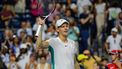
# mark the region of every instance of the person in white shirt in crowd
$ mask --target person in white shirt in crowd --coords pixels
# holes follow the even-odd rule
[[[110,4],[110,6],[107,11],[108,17],[107,31],[107,34],[110,35],[111,31],[112,28],[115,27],[116,23],[115,25],[115,22],[118,17],[118,14],[122,11],[120,7],[119,8],[118,3],[114,2]]]
[[[7,68],[10,60],[9,59],[9,53],[7,53],[7,51],[8,49],[6,45],[2,45],[1,47],[1,51],[0,56],[2,60],[5,64],[5,65]]]
[[[46,60],[46,56],[47,55],[43,54],[39,57],[40,59],[40,63],[38,63],[36,69],[51,69],[51,65],[49,63],[48,64]]]
[[[46,34],[46,39],[57,37],[57,34],[59,33],[57,33],[54,25],[50,24],[50,25]]]
[[[117,28],[113,27],[115,28],[112,28],[111,33],[111,35],[109,35],[105,43],[105,46],[106,50],[108,53],[113,50],[122,50],[121,46],[122,40],[122,36],[118,34],[118,32]]]
[[[24,20],[22,21],[21,22],[21,26],[17,31],[17,36],[20,37],[22,31],[25,31],[27,35],[31,35],[32,37],[32,33],[31,24],[29,21]]]
[[[81,12],[82,14],[84,10],[83,11],[83,7],[87,5],[87,6],[91,6],[92,4],[90,0],[77,0],[78,12],[80,16]]]
[[[20,52],[20,47],[19,38],[15,35],[13,35],[13,42],[11,46],[10,46],[13,50],[15,55],[16,55],[17,58]]]
[[[54,60],[52,64],[52,69],[75,69],[75,56],[78,54],[77,47],[76,43],[74,41],[67,38],[68,34],[69,26],[69,22],[67,20],[63,19],[60,19],[56,21],[56,25],[54,26],[56,26],[56,30],[58,33],[58,37],[54,38],[52,38],[43,42],[44,46],[48,46],[47,47],[49,46],[52,50],[52,51],[51,55],[53,56],[52,60]],[[39,24],[42,25],[44,24],[44,20],[40,19],[40,20]]]
[[[98,0],[98,2],[96,2],[94,6],[95,8],[95,12],[96,18],[95,16],[97,28],[97,37],[99,37],[105,24],[105,18],[106,16],[105,15],[106,11],[105,13],[106,9],[106,3],[102,0]]]
[[[31,25],[30,21],[25,22],[27,23],[26,29],[27,33],[27,35],[33,36],[32,28]]]
[[[20,53],[18,57],[17,58],[19,67],[21,68],[19,69],[25,69],[26,64],[29,60],[30,54],[32,53],[28,53],[27,46],[27,45],[23,43],[23,44],[20,45]]]
[[[36,69],[37,65],[36,58],[36,54],[34,53],[33,52],[30,56],[30,58],[28,62],[26,64],[25,69]]]
[[[16,55],[15,54],[11,54],[10,57],[10,61],[8,67],[8,69],[19,69],[19,67],[16,61]]]

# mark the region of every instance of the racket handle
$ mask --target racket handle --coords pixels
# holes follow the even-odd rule
[[[39,25],[37,30],[35,36],[38,37],[41,29],[41,25]]]
[[[38,37],[41,29],[41,25],[40,24],[36,32],[35,36]],[[44,22],[48,17],[49,15],[48,15],[44,18]]]

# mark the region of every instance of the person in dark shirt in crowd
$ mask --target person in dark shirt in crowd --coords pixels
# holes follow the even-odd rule
[[[84,12],[80,14],[80,18],[79,16],[80,20],[79,18],[80,23],[79,28],[80,28],[80,32],[81,40],[80,45],[83,45],[79,47],[80,51],[81,54],[83,51],[83,50],[88,49],[88,41],[90,28],[93,18],[93,16],[94,15],[90,14],[89,7],[88,6],[84,6]]]

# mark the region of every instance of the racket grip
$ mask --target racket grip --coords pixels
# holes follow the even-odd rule
[[[41,29],[41,25],[39,25],[37,30],[35,36],[38,37]]]

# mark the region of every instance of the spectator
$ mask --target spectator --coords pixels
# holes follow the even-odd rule
[[[19,69],[25,69],[26,64],[29,60],[29,58],[30,54],[28,53],[27,46],[26,44],[21,44],[20,47],[20,53],[18,57],[17,58],[19,67],[21,68]]]
[[[91,6],[93,4],[89,1],[91,0],[77,0],[78,10],[79,15],[84,12],[84,11],[83,7],[86,6]]]
[[[43,3],[41,2],[38,1],[40,0],[31,0],[30,9],[31,7],[30,11],[31,9],[31,13],[34,19],[37,17],[35,16],[42,15],[44,14],[43,6]]]
[[[58,33],[57,33],[54,25],[50,25],[46,34],[46,39],[53,38],[53,37],[57,37]]]
[[[46,56],[44,54],[40,56],[40,62],[41,63],[37,64],[37,68],[35,69],[51,69],[51,65],[47,63],[46,62]]]
[[[12,44],[13,37],[13,33],[12,30],[8,29],[5,29],[4,34],[4,42],[3,42],[5,46],[6,44],[7,48],[11,48],[10,47]]]
[[[85,69],[96,69],[94,68],[99,67],[95,65],[98,64],[100,62],[101,58],[92,54],[91,53],[89,50],[84,50],[83,53],[84,55],[88,56],[88,59],[83,62],[83,63],[85,67]]]
[[[15,34],[13,37],[13,43],[10,47],[14,50],[14,54],[15,54],[17,58],[20,53],[20,44],[19,39]]]
[[[29,52],[31,53],[35,51],[36,47],[35,48],[32,36],[28,36],[30,35],[26,36],[26,39],[25,44],[27,45],[28,51]]]
[[[1,55],[0,58],[0,69],[7,69],[7,67],[6,66],[2,60]]]
[[[15,54],[11,54],[10,57],[10,61],[8,67],[8,69],[19,69],[19,67],[16,61],[16,55]]]
[[[25,22],[27,23],[27,29],[26,27],[27,35],[33,36],[31,35],[33,35],[31,25],[30,21]]]
[[[84,52],[83,51],[83,50],[88,49],[88,41],[90,28],[91,24],[93,20],[93,14],[90,13],[88,6],[84,6],[83,9],[84,7],[84,12],[80,14],[79,21],[80,25],[79,23],[80,33],[81,40],[79,50],[80,48],[80,53]]]
[[[108,59],[103,57],[102,58],[100,62],[101,66],[100,64],[100,69],[108,69],[107,65],[108,63]]]
[[[70,5],[70,7],[72,11],[72,16],[77,22],[78,20],[78,6],[77,5],[73,3],[73,4]]]
[[[21,14],[25,13],[25,11],[26,5],[25,0],[18,0],[16,4],[15,5],[15,12],[18,14],[23,15]]]
[[[121,45],[122,39],[121,35],[118,34],[118,30],[116,28],[112,28],[111,33],[111,35],[109,35],[105,43],[106,50],[108,53],[113,50],[121,50]]]
[[[78,44],[78,40],[80,39],[78,39],[80,34],[80,30],[79,29],[76,25],[76,21],[73,19],[71,19],[70,22],[70,27],[68,33],[68,38],[75,41],[77,45]]]
[[[4,62],[6,67],[8,67],[9,62],[10,60],[9,59],[9,55],[7,46],[3,45],[2,44],[1,52],[0,56],[2,60],[2,62]]]
[[[107,29],[107,33],[109,36],[110,33],[112,28],[115,27],[115,20],[117,19],[118,15],[121,11],[121,8],[117,6],[119,4],[115,2],[114,1],[108,9],[108,16],[109,14],[108,19],[108,23],[107,27],[108,25]]]
[[[37,65],[36,60],[35,61],[36,57],[35,53],[31,54],[30,57],[29,62],[26,63],[26,65],[25,69],[36,69]]]
[[[62,8],[60,3],[56,3],[56,8],[54,12],[49,16],[48,21],[51,22],[53,21],[55,16],[61,13],[62,13],[61,7]],[[54,9],[54,5],[50,4],[49,6],[49,10],[50,10]]]
[[[65,10],[65,16],[64,17],[69,21],[72,19],[74,18],[70,15],[73,13],[71,13],[71,9],[69,8]]]
[[[110,53],[109,52],[111,59],[112,57],[111,63],[109,63],[107,64],[108,68],[109,69],[113,68],[114,69],[122,69],[122,66],[120,61],[119,60],[119,54],[118,50],[111,50]]]
[[[26,21],[22,21],[21,24],[21,29],[20,27],[17,31],[17,36],[20,37],[20,32],[24,30],[25,30],[26,33],[26,30],[27,26]]]
[[[121,36],[122,34],[122,12],[120,12],[116,21],[116,26],[118,30],[118,31],[120,34]]]
[[[16,14],[10,9],[10,5],[5,4],[0,14],[1,14],[1,19],[4,24],[3,23],[4,27],[5,28],[9,28],[13,25],[11,24],[10,23],[11,19],[15,17]],[[1,23],[1,25],[2,25],[2,24]]]
[[[95,16],[97,28],[97,37],[99,38],[100,35],[105,24],[105,19],[106,15],[105,17],[106,7],[106,3],[102,0],[98,0],[98,2],[96,2],[94,8],[95,6],[95,10],[96,18]]]

